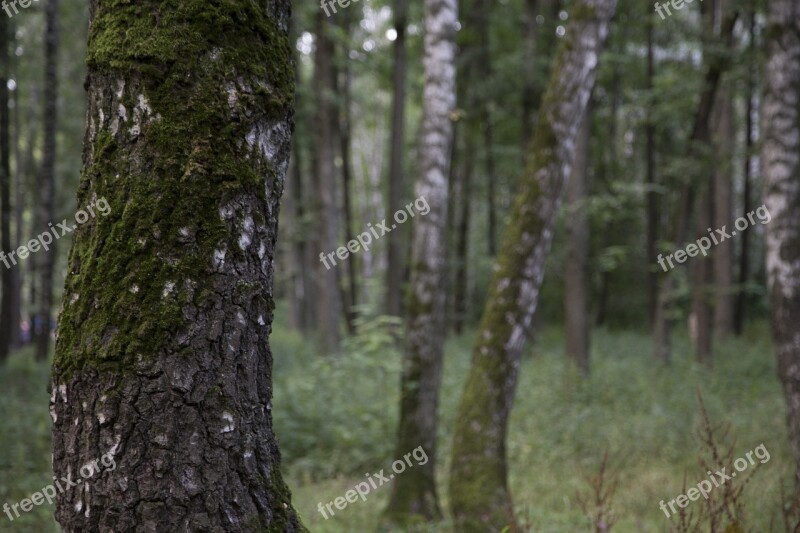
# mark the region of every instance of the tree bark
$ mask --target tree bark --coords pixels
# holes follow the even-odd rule
[[[765,31],[767,51],[763,108],[763,141],[761,153],[765,183],[765,204],[772,218],[766,226],[766,262],[774,342],[778,360],[778,373],[782,383],[787,407],[790,444],[796,465],[796,482],[800,487],[800,340],[800,213],[800,98],[800,0],[770,0]]]
[[[83,171],[77,198],[81,207],[106,199],[111,211],[78,227],[73,236],[50,390],[55,476],[84,482],[57,494],[56,518],[66,533],[89,531],[302,531],[280,472],[280,456],[272,424],[272,358],[268,342],[273,316],[274,259],[279,207],[290,150],[294,85],[288,36],[289,1],[255,2],[152,0],[126,3],[91,0],[87,87],[88,102]]]
[[[14,183],[14,237],[13,242],[21,243],[23,239],[23,215],[25,208],[25,191],[23,187],[23,176],[30,166],[29,160],[23,161],[20,144],[23,137],[20,117],[19,84],[13,94],[14,106],[14,158],[15,162]],[[21,331],[20,327],[21,321],[23,272],[21,268],[13,268],[12,273],[11,300],[11,349],[18,348],[22,345]],[[17,61],[14,61],[15,70],[15,77],[19,83]],[[12,34],[10,41],[13,50],[15,39]],[[13,24],[10,30],[13,35]]]
[[[651,111],[652,107],[648,105],[645,129],[646,151],[646,182],[647,186],[646,199],[646,255],[647,261],[652,263],[658,252],[659,224],[660,219],[659,204],[660,195],[656,190],[656,172],[655,163],[656,153],[655,136],[656,132],[654,120]],[[654,35],[653,18],[649,16],[646,23],[647,35],[647,62],[646,87],[649,95],[653,99],[655,69],[654,50]],[[654,265],[646,274],[647,310],[648,323],[652,327],[655,321],[658,296],[658,275]]]
[[[539,114],[527,166],[495,266],[486,306],[473,350],[472,365],[459,405],[453,442],[450,493],[453,513],[458,531],[475,531],[500,530],[507,525],[515,526],[512,503],[507,484],[506,441],[508,418],[513,401],[521,355],[536,306],[559,203],[574,159],[575,143],[596,78],[596,68],[616,5],[615,0],[586,0],[576,6],[561,47]]]
[[[351,188],[352,179],[351,130],[350,108],[351,104],[351,72],[349,64],[349,58],[345,57],[339,93],[341,97],[338,127],[339,131],[337,136],[339,140],[342,163],[342,189],[344,224],[345,235],[350,239],[355,235],[353,223],[353,212]],[[347,264],[347,284],[345,317],[348,330],[348,333],[352,335],[356,333],[356,326],[358,298],[357,255],[350,255]],[[349,34],[349,26],[345,23],[342,28]]]
[[[39,188],[41,192],[39,224],[38,231],[47,231],[46,223],[55,222],[55,165],[56,151],[58,86],[57,67],[58,41],[59,36],[58,19],[59,0],[47,0],[45,7],[45,76],[44,99],[44,145]],[[57,246],[54,241],[50,250],[36,255],[36,260],[39,265],[38,272],[40,276],[38,313],[35,322],[36,358],[41,361],[48,358],[50,347],[50,342],[53,282]]]
[[[420,137],[420,176],[415,185],[415,195],[426,199],[431,212],[414,220],[411,261],[412,269],[409,296],[398,437],[396,456],[399,457],[418,446],[423,446],[430,460],[395,479],[386,514],[390,521],[400,524],[412,522],[415,515],[429,520],[440,517],[435,480],[438,397],[442,374],[443,351],[446,331],[444,320],[446,255],[445,248],[448,182],[453,134],[452,115],[456,109],[455,40],[458,20],[456,0],[425,0],[425,15],[423,113]]]
[[[404,175],[405,137],[405,114],[407,63],[406,35],[408,0],[394,0],[394,24],[397,35],[394,45],[393,82],[393,97],[392,106],[388,205],[390,216],[402,208]],[[404,256],[402,244],[403,231],[392,231],[388,237],[388,255],[386,297],[386,314],[400,317],[402,306],[402,293],[404,266]]]
[[[576,141],[575,158],[567,188],[565,209],[566,213],[566,261],[564,277],[565,287],[564,305],[565,315],[565,349],[568,362],[584,376],[588,376],[590,368],[590,328],[589,295],[590,284],[588,266],[590,239],[590,230],[587,212],[588,186],[588,178],[590,155],[591,117],[591,104],[589,104]]]

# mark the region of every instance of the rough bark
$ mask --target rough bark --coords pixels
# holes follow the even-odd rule
[[[790,444],[796,465],[796,482],[800,487],[800,328],[800,186],[800,0],[770,0],[765,34],[767,51],[763,108],[763,142],[761,153],[765,183],[765,202],[772,218],[766,229],[766,262],[774,342],[778,360],[778,373],[782,383],[787,407]]]
[[[88,106],[83,169],[77,200],[81,207],[105,197],[111,212],[77,227],[70,256],[50,391],[55,476],[80,480],[93,460],[104,460],[89,479],[57,495],[56,517],[65,532],[130,531],[294,532],[302,530],[280,472],[280,456],[272,425],[272,358],[268,342],[273,316],[273,267],[279,206],[290,149],[294,84],[288,35],[289,1],[231,3],[224,0],[144,0],[134,3],[111,0],[91,0],[87,65]],[[113,457],[115,469],[105,468]]]
[[[589,296],[590,284],[588,266],[590,239],[590,230],[587,212],[589,160],[590,154],[591,105],[589,105],[576,142],[575,158],[567,188],[565,209],[566,213],[566,262],[564,275],[565,289],[564,303],[565,319],[565,351],[568,361],[584,376],[588,376],[590,368],[590,327]]]
[[[430,207],[430,213],[414,220],[411,260],[412,269],[407,313],[406,342],[401,389],[401,400],[397,452],[397,457],[420,445],[427,451],[430,461],[407,472],[395,480],[386,514],[395,523],[409,522],[417,516],[436,520],[440,515],[434,476],[437,456],[437,432],[438,398],[441,379],[445,333],[445,232],[448,202],[447,198],[453,128],[450,116],[455,112],[456,94],[455,38],[458,18],[456,0],[425,0],[425,15],[423,113],[420,137],[420,174],[415,186],[415,195],[426,199]]]
[[[9,29],[10,23],[7,17],[0,17],[0,80],[0,249],[6,253],[11,251],[11,223],[10,150],[9,93],[7,83],[9,76]],[[11,269],[0,265],[0,288],[3,292],[0,296],[0,363],[8,357],[12,342],[12,329],[13,323],[12,314],[14,313],[12,292],[14,279]]]
[[[393,93],[391,127],[388,205],[390,216],[402,208],[403,202],[404,163],[405,149],[405,114],[406,92],[407,62],[406,35],[408,0],[394,0],[394,24],[397,34],[393,50]],[[388,255],[386,297],[386,314],[400,316],[402,305],[402,293],[404,266],[404,255],[402,245],[402,231],[392,231],[388,237]]]
[[[539,114],[526,168],[497,259],[486,305],[473,350],[472,365],[459,405],[453,442],[450,493],[453,513],[458,531],[475,531],[500,530],[510,523],[514,526],[513,508],[507,484],[506,441],[508,419],[513,401],[521,355],[537,303],[557,211],[573,162],[576,139],[596,77],[596,68],[616,5],[615,0],[588,0],[575,5]]]
[[[316,38],[314,60],[314,79],[316,112],[315,129],[315,194],[317,202],[317,236],[319,253],[327,254],[333,252],[339,247],[338,212],[336,173],[334,161],[334,139],[337,117],[334,97],[336,86],[334,60],[334,43],[331,37],[332,23],[320,9],[316,17]],[[341,262],[337,258],[336,265],[331,265],[328,259],[328,267],[320,260],[314,261],[317,266],[316,283],[316,318],[321,352],[328,353],[338,350],[340,339],[341,302],[338,277]]]

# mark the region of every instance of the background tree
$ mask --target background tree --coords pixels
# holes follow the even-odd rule
[[[507,483],[506,438],[509,414],[512,406],[521,354],[536,306],[552,235],[552,229],[575,153],[575,143],[595,81],[597,63],[616,7],[614,0],[588,0],[578,9],[566,32],[540,111],[529,154],[528,164],[497,260],[487,303],[473,350],[472,367],[459,404],[453,447],[450,486],[451,504],[457,527],[463,531],[484,531],[488,528],[500,529],[515,522]]]

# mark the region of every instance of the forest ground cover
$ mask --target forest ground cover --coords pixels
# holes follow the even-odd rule
[[[669,524],[658,503],[681,492],[685,478],[688,487],[707,477],[698,465],[700,419],[696,391],[701,389],[710,416],[715,423],[730,422],[736,457],[764,442],[772,460],[758,467],[744,494],[746,523],[749,531],[778,531],[780,482],[789,480],[791,468],[785,425],[785,408],[775,370],[775,360],[765,323],[747,329],[744,337],[717,344],[714,370],[708,371],[695,365],[685,332],[675,336],[675,362],[667,369],[653,367],[650,338],[642,333],[598,330],[592,336],[592,375],[583,383],[564,368],[562,329],[546,326],[524,361],[509,434],[510,482],[518,516],[529,523],[532,531],[551,532],[589,531],[576,495],[588,491],[585,478],[595,473],[607,449],[611,470],[617,473],[618,487],[612,507],[619,520],[612,532],[665,531]],[[318,502],[331,500],[364,479],[364,474],[386,466],[394,459],[400,360],[392,330],[398,325],[388,318],[361,323],[361,334],[347,341],[341,357],[318,353],[310,341],[282,326],[280,317],[270,340],[275,358],[273,411],[287,478],[294,495],[294,504],[308,529],[315,532],[374,532],[391,488],[373,490],[368,501],[353,505],[325,520],[317,510]],[[50,482],[50,424],[46,391],[48,366],[35,363],[31,349],[16,353],[0,371],[0,450],[0,503],[17,501]],[[440,420],[439,487],[442,504],[446,509],[450,443],[458,397],[469,367],[471,334],[447,342]],[[0,515],[0,531],[37,532],[57,531],[50,506],[40,506],[13,522]],[[447,521],[424,531],[449,531]]]

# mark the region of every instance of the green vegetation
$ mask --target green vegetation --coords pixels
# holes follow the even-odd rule
[[[609,451],[611,469],[618,473],[619,487],[612,506],[619,520],[614,532],[663,531],[669,522],[657,505],[682,493],[683,475],[690,487],[706,477],[696,461],[701,446],[696,436],[700,418],[695,390],[702,391],[713,422],[731,422],[736,458],[763,442],[772,456],[745,488],[746,518],[750,531],[769,531],[770,519],[779,519],[779,481],[790,479],[791,465],[784,420],[784,406],[765,325],[749,330],[742,340],[718,345],[716,371],[709,373],[693,363],[686,335],[676,336],[675,365],[663,371],[651,365],[649,338],[642,334],[597,330],[593,337],[593,373],[586,384],[570,379],[564,369],[562,331],[549,327],[523,364],[509,435],[510,482],[519,517],[538,532],[589,531],[575,495],[588,490],[584,479],[596,472],[605,450]],[[360,337],[350,340],[341,357],[318,355],[310,341],[278,324],[270,341],[275,356],[273,413],[282,451],[286,481],[292,487],[294,504],[310,532],[374,531],[390,490],[383,486],[326,521],[317,511],[318,502],[329,503],[371,473],[390,467],[397,413],[400,357],[391,333],[397,324],[385,318],[364,323]],[[34,364],[30,350],[15,354],[0,372],[0,406],[4,415],[0,423],[0,502],[14,503],[50,483],[49,415],[47,409],[47,366]],[[465,336],[448,342],[441,405],[439,483],[444,506],[448,505],[446,485],[457,398],[468,369],[471,338]],[[14,522],[14,532],[56,532],[51,516],[53,508],[42,505]],[[429,531],[449,531],[445,521]],[[1,531],[9,525],[5,516],[0,516]]]

